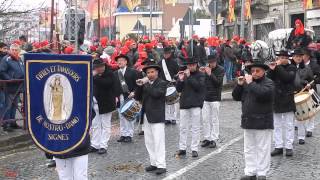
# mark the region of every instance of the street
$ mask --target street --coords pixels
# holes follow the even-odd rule
[[[166,126],[166,147],[167,173],[161,176],[157,176],[151,173],[147,173],[143,170],[149,163],[148,155],[144,143],[144,137],[136,135],[134,138],[134,142],[129,144],[119,143],[116,141],[119,137],[118,133],[119,129],[118,121],[114,122],[112,130],[112,136],[109,142],[108,153],[103,155],[93,154],[89,154],[89,170],[88,168],[89,179],[95,180],[108,179],[121,180],[160,179],[169,180],[173,179],[190,180],[199,180],[203,179],[218,180],[224,180],[239,179],[243,172],[244,165],[243,148],[243,132],[240,126],[240,120],[241,108],[239,103],[232,100],[230,92],[224,92],[220,112],[220,139],[216,149],[200,148],[198,158],[191,158],[190,150],[185,158],[176,158],[174,155],[178,149],[179,131],[179,125],[170,125]],[[320,179],[320,140],[319,125],[316,120],[316,126],[313,137],[307,138],[305,145],[298,145],[295,139],[294,148],[294,156],[290,158],[284,157],[272,157],[271,170],[267,179],[278,180],[313,180]],[[10,151],[0,154],[0,180],[10,179],[27,180],[53,180],[57,179],[57,173],[54,168],[48,169],[46,166],[46,159],[43,153],[34,146],[29,147],[15,152]]]

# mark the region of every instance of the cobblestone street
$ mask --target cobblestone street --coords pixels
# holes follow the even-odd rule
[[[243,173],[244,164],[243,153],[243,132],[240,126],[240,116],[241,112],[240,103],[232,101],[230,92],[224,93],[220,114],[220,139],[218,143],[218,147],[214,149],[201,148],[199,154],[199,158],[191,158],[190,150],[186,158],[179,159],[173,155],[178,149],[178,136],[179,130],[178,125],[170,125],[166,126],[166,152],[167,168],[168,172],[162,176],[156,176],[150,173],[144,172],[144,167],[148,165],[149,161],[143,137],[138,135],[134,137],[134,142],[129,144],[122,144],[117,142],[118,136],[118,121],[113,126],[112,137],[109,143],[108,153],[104,155],[92,154],[89,155],[89,178],[93,180],[112,179],[118,180],[161,179],[169,180],[171,179],[194,180],[208,179],[209,180],[225,180],[238,179]],[[313,180],[320,179],[320,135],[318,122],[316,122],[316,127],[313,137],[307,138],[305,145],[298,145],[295,139],[294,152],[294,156],[290,158],[284,157],[276,157],[272,158],[271,170],[269,179],[276,180]],[[30,146],[17,152],[7,152],[0,154],[0,180],[8,179],[43,180],[53,180],[57,179],[57,174],[54,168],[50,169],[46,167],[46,159],[43,153],[34,146]]]

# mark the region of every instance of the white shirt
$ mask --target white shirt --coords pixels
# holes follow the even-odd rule
[[[126,69],[126,67],[125,67],[121,69],[120,69],[123,75],[124,76]]]

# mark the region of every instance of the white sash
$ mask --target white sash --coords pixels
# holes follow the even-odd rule
[[[164,58],[162,61],[162,67],[165,77],[167,81],[172,82],[172,79],[167,67],[165,60]]]

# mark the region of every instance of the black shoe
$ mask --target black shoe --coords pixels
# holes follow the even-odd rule
[[[205,147],[209,146],[210,142],[209,140],[203,140],[201,146],[201,147]]]
[[[176,120],[172,120],[171,123],[172,125],[176,125]]]
[[[89,152],[92,153],[98,152],[98,149],[95,148],[91,146],[90,145]]]
[[[125,138],[123,142],[127,142],[128,143],[132,142],[132,138],[129,136],[125,137]]]
[[[216,142],[214,141],[210,141],[210,143],[208,147],[211,148],[216,148]]]
[[[3,131],[10,132],[14,131],[13,130],[13,128],[9,125],[8,124],[3,126]]]
[[[51,161],[46,164],[48,168],[51,168],[56,167],[56,163],[55,160],[49,160]]]
[[[243,176],[239,179],[242,180],[256,180],[257,179],[256,176]]]
[[[299,139],[299,144],[301,145],[305,144],[305,140],[301,139]]]
[[[267,179],[266,176],[258,176],[257,180],[266,180]]]
[[[164,173],[166,173],[166,169],[164,168],[158,168],[153,172],[157,175],[160,175]]]
[[[293,156],[293,150],[291,149],[286,149],[286,154],[285,155],[289,157]]]
[[[283,148],[276,148],[271,152],[271,156],[273,156],[282,155],[283,153]]]
[[[197,151],[192,151],[192,157],[198,157],[198,155]]]
[[[144,131],[141,131],[137,134],[141,136],[144,135]]]
[[[12,127],[10,128],[15,129],[21,129],[23,128],[19,126],[15,123],[9,125]]]
[[[118,142],[124,142],[126,137],[125,136],[121,136],[119,140],[116,141]]]
[[[98,154],[103,154],[107,153],[107,150],[103,148],[101,148],[98,150]]]
[[[155,166],[149,165],[151,166],[146,167],[145,170],[147,172],[153,171],[157,170],[157,167]]]
[[[165,120],[165,125],[167,125],[171,124],[171,121],[169,120]]]
[[[312,132],[308,131],[307,130],[306,137],[312,137]]]
[[[181,156],[187,155],[186,154],[186,150],[180,150],[176,152],[176,155]]]
[[[298,130],[298,128],[299,127],[295,126],[295,130]]]

